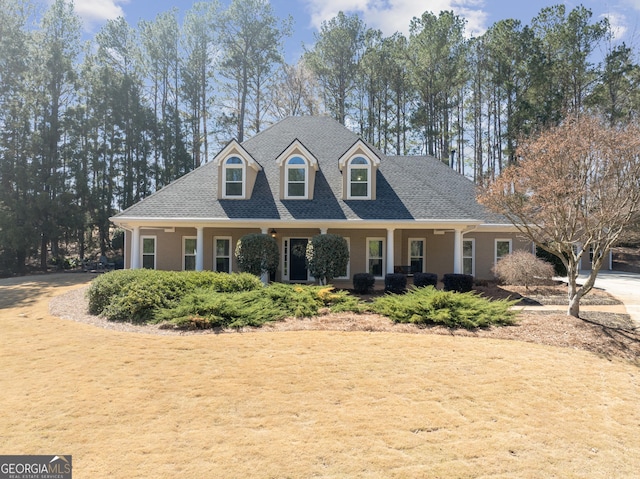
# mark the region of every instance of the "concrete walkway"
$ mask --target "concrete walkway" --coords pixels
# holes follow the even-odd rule
[[[640,329],[640,274],[616,271],[600,271],[597,276],[594,287],[604,290],[622,302],[624,305],[628,314],[635,323],[636,329]],[[578,279],[578,283],[584,282],[588,277],[588,273],[582,273]]]

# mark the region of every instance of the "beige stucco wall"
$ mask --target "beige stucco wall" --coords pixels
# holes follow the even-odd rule
[[[394,231],[394,265],[409,265],[409,239],[424,239],[426,243],[425,262],[425,272],[436,273],[440,279],[444,274],[453,272],[454,231],[444,231],[439,234],[434,230],[405,230],[399,229]],[[177,228],[172,232],[167,232],[163,229],[142,229],[140,236],[156,236],[156,268],[161,269],[178,271],[183,269],[183,238],[196,236],[196,228]],[[531,243],[523,239],[516,233],[499,233],[471,232],[464,235],[464,239],[475,239],[475,277],[479,279],[493,279],[492,269],[494,262],[496,239],[512,239],[512,249],[531,250]],[[351,287],[353,274],[367,272],[367,238],[382,238],[386,245],[387,229],[328,229],[328,233],[341,235],[349,239],[351,255],[348,280],[335,280],[335,285]],[[214,237],[218,236],[231,237],[232,261],[232,269],[237,272],[237,265],[233,253],[237,241],[246,234],[262,232],[257,228],[230,229],[226,228],[204,228],[204,270],[214,269]],[[276,238],[281,254],[280,266],[276,275],[276,281],[282,281],[283,249],[283,239],[288,238],[311,238],[320,233],[320,228],[278,228]],[[125,243],[127,252],[131,250],[131,232],[127,232]],[[130,259],[127,253],[125,267],[130,268]],[[386,246],[385,248],[385,271],[386,269]]]

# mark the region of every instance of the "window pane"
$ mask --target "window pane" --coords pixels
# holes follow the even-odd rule
[[[185,239],[185,255],[195,255],[196,253],[196,239],[187,238],[189,239]]]
[[[216,271],[221,272],[229,272],[230,270],[230,258],[227,258],[220,257],[216,258]]]
[[[466,258],[463,258],[463,273],[468,275],[472,275],[473,271],[472,266],[472,258],[468,257],[464,257]]]
[[[423,241],[419,240],[414,240],[416,241],[411,241],[411,257],[422,257],[423,255]]]
[[[155,239],[153,238],[144,238],[143,241],[143,254],[154,254],[155,252]]]
[[[372,258],[382,258],[382,241],[378,240],[372,240],[374,241],[369,241],[369,257]]]
[[[227,183],[226,186],[226,196],[242,196],[242,183]]]
[[[351,180],[354,181],[360,182],[364,182],[368,181],[368,171],[367,169],[359,168],[352,168],[351,171]]]
[[[155,256],[153,255],[148,255],[144,254],[142,260],[142,267],[146,269],[154,269],[155,265]]]
[[[366,165],[368,164],[368,162],[365,158],[361,157],[357,157],[351,161],[351,164]]]
[[[242,174],[243,170],[239,168],[227,168],[226,171],[226,180],[229,181],[238,182],[242,182]]]
[[[241,159],[237,157],[232,157],[232,158],[227,159],[226,164],[232,165],[231,164],[241,165],[243,163]]]
[[[367,184],[365,183],[352,183],[351,186],[351,196],[354,197],[366,197],[367,195]]]
[[[501,258],[506,255],[510,253],[510,242],[506,241],[498,241],[496,244],[496,254],[497,258]]]
[[[466,257],[471,257],[473,254],[473,242],[471,241],[463,241],[463,256]]]
[[[369,262],[369,273],[374,275],[375,276],[382,276],[382,259],[370,259]]]
[[[184,269],[188,271],[191,270],[195,270],[195,256],[185,256],[184,261]]]
[[[289,183],[288,188],[288,195],[289,197],[300,196],[300,197],[304,196],[304,193],[305,187],[304,183]]]
[[[304,182],[305,180],[305,169],[303,168],[289,168],[288,171],[288,180],[291,181],[300,182]]]
[[[299,165],[300,164],[304,165],[305,163],[305,162],[302,158],[298,157],[292,157],[288,162],[288,164],[295,164]]]
[[[216,242],[216,256],[225,256],[225,257],[229,256],[230,244],[229,240],[227,239],[217,239]]]
[[[423,272],[423,260],[421,259],[415,259],[415,258],[411,260],[411,273],[422,272]]]

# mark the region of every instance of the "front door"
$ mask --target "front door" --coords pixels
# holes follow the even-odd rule
[[[290,281],[308,281],[308,272],[306,266],[305,256],[308,239],[296,238],[292,238],[290,241],[290,256],[289,260],[290,268],[290,272],[289,277]]]

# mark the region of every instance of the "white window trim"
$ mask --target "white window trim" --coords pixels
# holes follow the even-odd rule
[[[218,257],[217,252],[217,240],[227,240],[229,243],[229,270],[223,272],[231,273],[232,271],[233,252],[232,251],[232,236],[214,236],[213,243],[213,261],[212,270],[217,272],[217,261]],[[228,258],[225,256],[220,256],[220,258]]]
[[[308,160],[304,157],[300,155],[293,155],[287,159],[285,163],[284,176],[285,189],[284,194],[284,199],[309,199],[309,173],[310,169]],[[288,192],[289,192],[289,181],[288,172],[290,168],[293,169],[297,169],[304,168],[304,173],[305,177],[304,182],[304,194],[301,196],[290,196]],[[302,159],[304,163],[303,165],[299,164],[291,165],[289,163],[293,158],[298,158]]]
[[[361,154],[358,154],[349,159],[347,163],[347,199],[362,200],[371,200],[372,182],[372,173],[373,169],[371,160],[367,157]],[[351,185],[352,187],[351,173],[352,169],[367,169],[367,196],[353,196],[351,193],[352,190]],[[367,165],[353,165],[353,161],[358,158],[362,158],[366,160]]]
[[[247,169],[246,160],[239,155],[233,154],[227,157],[223,160],[222,175],[222,187],[223,191],[222,198],[225,199],[246,199],[246,193]],[[227,180],[226,173],[227,169],[242,169],[242,195],[227,195]],[[227,161],[232,158],[237,158],[241,160],[241,166],[239,165],[227,166]]]
[[[411,266],[411,262],[412,258],[414,258],[411,254],[411,245],[413,241],[421,241],[422,243],[422,271],[419,272],[426,272],[426,238],[421,238],[408,238],[408,265]],[[410,270],[409,273],[413,273]]]
[[[471,242],[472,253],[470,257],[471,259],[471,275],[475,277],[475,258],[476,254],[475,243],[475,238],[463,238],[462,262],[463,270],[464,272],[464,260],[469,257],[465,257],[464,254],[464,242]]]
[[[185,262],[187,256],[186,249],[186,241],[189,240],[195,240],[196,242],[196,249],[193,254],[191,254],[187,255],[194,258],[194,271],[195,269],[195,259],[197,256],[197,237],[195,236],[183,236],[182,239],[182,270],[186,272],[186,267]]]
[[[144,239],[154,239],[154,254],[153,252],[154,261],[153,270],[157,269],[157,252],[158,244],[156,235],[141,235],[140,238],[140,267],[143,268],[144,262],[144,255],[145,257],[144,248]]]
[[[497,248],[498,243],[501,242],[508,242],[509,244],[509,254],[513,252],[513,248],[512,239],[508,238],[496,238],[494,241],[494,265],[496,265],[498,261]]]
[[[374,278],[379,279],[383,279],[386,271],[386,260],[385,256],[386,248],[386,238],[382,237],[366,237],[366,268],[369,273],[369,262],[371,258],[369,254],[370,249],[369,245],[371,241],[379,241],[382,243],[381,248],[381,257],[382,261],[381,268],[381,276],[374,276]]]

